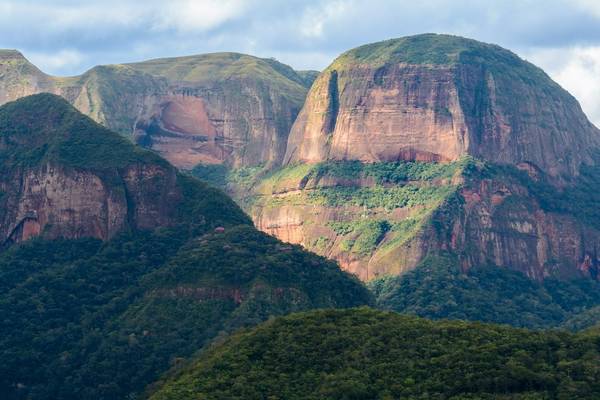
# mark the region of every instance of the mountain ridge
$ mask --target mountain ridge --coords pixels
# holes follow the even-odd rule
[[[139,144],[152,148],[180,168],[189,169],[200,163],[224,163],[235,166],[281,163],[288,131],[304,100],[312,75],[300,76],[292,68],[272,59],[265,59],[238,53],[222,53],[158,59],[134,63],[96,66],[78,76],[66,77],[53,77],[42,72],[18,52],[8,52],[7,58],[0,60],[0,104],[25,96],[41,92],[49,92],[63,96],[81,111],[107,127],[133,139]],[[182,82],[179,71],[187,69],[192,73]]]

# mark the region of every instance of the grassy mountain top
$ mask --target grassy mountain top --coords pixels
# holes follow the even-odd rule
[[[328,69],[343,70],[358,65],[376,68],[386,65],[397,64],[429,65],[434,66],[473,65],[483,65],[497,75],[505,75],[509,78],[522,80],[527,83],[541,84],[545,87],[560,88],[557,84],[552,81],[543,70],[524,60],[512,52],[499,46],[457,36],[430,33],[387,40],[358,47],[344,53],[333,62]]]
[[[167,165],[166,161],[149,151],[141,149],[120,135],[103,127],[78,111],[60,96],[45,93],[22,98],[0,107],[0,139],[2,146],[0,153],[0,161],[6,167],[13,165],[36,165],[49,162],[81,169],[102,170],[120,168],[135,163],[150,163]]]
[[[16,84],[20,82],[27,77],[32,75],[42,79],[48,78],[48,76],[41,71],[34,65],[30,61],[26,59],[22,53],[17,50],[11,49],[0,49],[0,82],[8,86]]]
[[[233,78],[242,79],[254,79],[274,82],[284,86],[297,86],[306,87],[305,79],[296,73],[292,68],[273,59],[265,59],[237,53],[225,52],[190,56],[156,59],[137,63],[125,64],[135,69],[157,76],[164,77],[172,81],[181,81],[205,84],[228,80]]]
[[[479,55],[483,57],[494,57],[505,62],[518,63],[523,61],[517,55],[499,46],[457,36],[442,34],[429,33],[387,40],[361,46],[350,50],[342,54],[336,61],[340,63],[352,62],[362,64],[397,63],[422,64],[447,65],[459,63],[463,54]]]
[[[587,399],[599,395],[600,351],[597,335],[575,335],[558,332],[527,331],[500,326],[461,322],[435,322],[391,313],[362,309],[316,311],[292,315],[270,321],[250,331],[237,334],[203,354],[195,363],[170,380],[150,398],[155,400],[199,398],[206,399],[449,399]]]
[[[0,49],[0,60],[13,59],[23,59],[25,58],[22,53],[15,49]]]

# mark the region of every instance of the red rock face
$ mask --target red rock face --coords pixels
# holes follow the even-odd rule
[[[81,172],[45,164],[42,168],[34,170],[18,170],[11,176],[4,175],[0,188],[6,194],[2,200],[2,208],[6,211],[0,215],[0,242],[5,244],[23,241],[42,234],[48,238],[72,238],[93,237],[101,239],[108,239],[128,226],[136,228],[149,229],[161,226],[168,226],[174,222],[174,208],[182,196],[176,184],[176,176],[173,170],[157,166],[133,166],[124,171],[121,185],[108,184],[100,177],[90,172]]]
[[[514,164],[528,163],[554,177],[576,175],[581,164],[591,162],[591,150],[600,146],[600,132],[587,120],[576,100],[533,66],[526,64],[527,70],[522,76],[507,76],[483,65],[471,64],[432,65],[388,64],[377,67],[362,64],[340,66],[335,63],[317,79],[310,91],[305,104],[291,131],[284,163],[306,162],[311,163],[328,160],[394,161],[399,160],[448,161],[469,155],[492,162]],[[535,74],[528,82],[526,73]]]
[[[124,135],[133,136],[141,145],[152,148],[179,168],[190,169],[199,163],[223,163],[236,167],[264,164],[279,165],[284,156],[290,128],[303,103],[307,88],[279,73],[276,68],[262,76],[269,67],[265,61],[254,57],[234,54],[222,54],[192,57],[196,62],[190,62],[182,67],[179,59],[166,60],[165,63],[172,66],[159,71],[145,63],[95,67],[78,77],[59,78],[46,75],[17,52],[0,50],[0,105],[31,94],[48,92],[62,96],[83,113],[107,127]],[[202,73],[187,80],[168,76],[172,69],[180,67],[192,70],[196,67],[203,68],[208,61],[209,65]],[[223,75],[221,69],[234,68],[238,63],[243,63],[241,72]],[[211,56],[223,64],[219,66],[210,64]]]
[[[459,195],[465,200],[458,208],[441,207],[436,216],[441,231],[430,228],[426,235],[426,245],[421,249],[423,256],[431,251],[448,250],[458,254],[464,269],[479,266],[493,265],[517,270],[536,280],[542,280],[549,276],[570,277],[583,276],[594,279],[599,279],[597,268],[600,262],[596,255],[600,240],[600,232],[577,220],[574,216],[544,211],[528,188],[514,181],[504,180],[481,179],[468,182]]]
[[[454,74],[451,68],[434,69],[423,66],[398,65],[376,70],[360,67],[345,71],[326,71],[313,86],[303,109],[292,129],[285,162],[317,162],[325,160],[345,160],[354,159],[368,162],[401,160],[442,161],[456,160],[467,152],[468,144],[467,130],[454,81]]]

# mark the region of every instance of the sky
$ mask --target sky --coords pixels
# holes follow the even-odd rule
[[[56,75],[77,75],[95,65],[138,61],[152,58],[187,55],[221,51],[234,51],[265,57],[273,57],[297,69],[323,69],[338,55],[344,51],[360,45],[396,37],[429,32],[454,34],[501,45],[543,68],[554,79],[578,99],[589,118],[600,127],[600,0],[263,0],[0,0],[0,48],[18,49],[44,72]]]

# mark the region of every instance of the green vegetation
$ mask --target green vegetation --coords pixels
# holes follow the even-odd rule
[[[384,220],[369,220],[364,220],[345,222],[329,222],[327,225],[331,227],[338,235],[351,237],[351,239],[345,239],[341,244],[343,251],[351,252],[361,256],[368,256],[374,251],[383,237],[390,229],[390,225],[388,221]]]
[[[600,304],[600,284],[587,279],[564,281],[549,278],[541,284],[528,278],[521,273],[498,267],[484,267],[474,268],[465,273],[460,270],[458,260],[449,255],[445,256],[431,256],[424,259],[416,269],[398,277],[385,277],[369,283],[381,308],[433,319],[447,318],[508,324],[519,327],[538,328],[556,327],[572,316],[584,312],[588,309]],[[575,327],[576,321],[567,323]]]
[[[4,145],[0,153],[0,162],[4,168],[10,168],[17,165],[28,166],[40,165],[47,162],[52,162],[71,167],[86,170],[113,170],[137,163],[168,164],[163,159],[151,152],[137,147],[121,136],[108,130],[80,113],[61,97],[50,94],[41,94],[26,97],[0,107],[0,139]]]
[[[342,207],[355,206],[369,209],[380,208],[391,210],[395,208],[434,204],[444,199],[457,188],[449,182],[453,177],[472,162],[469,158],[453,163],[434,163],[412,162],[380,163],[367,164],[356,161],[338,161],[318,163],[314,165],[303,164],[287,167],[271,172],[260,179],[256,184],[254,191],[256,195],[263,196],[263,203],[276,205],[280,203],[295,202],[302,204],[313,204],[331,207]],[[270,195],[296,189],[305,189],[302,193],[284,198],[274,197]],[[339,184],[323,186],[319,184],[326,178],[334,179]],[[361,185],[361,180],[373,180],[373,185]]]
[[[214,53],[208,54],[182,57],[157,59],[136,63],[126,64],[127,67],[155,76],[166,78],[173,82],[191,82],[201,85],[213,85],[218,82],[223,89],[223,85],[228,85],[236,81],[253,82],[260,86],[267,82],[272,90],[283,95],[300,106],[304,100],[308,88],[306,78],[299,75],[292,68],[273,59],[263,59],[248,55],[233,53]]]
[[[600,326],[600,305],[584,311],[580,313],[575,315],[562,323],[561,327],[574,331],[579,331],[590,328],[596,326]]]
[[[600,229],[600,210],[597,206],[600,202],[600,166],[583,165],[578,176],[572,179],[568,186],[561,190],[548,181],[547,177],[542,174],[536,179],[532,179],[527,173],[512,166],[492,165],[487,164],[479,173],[494,179],[513,179],[528,189],[538,200],[545,211],[568,214],[575,217],[584,224]],[[595,156],[600,162],[600,153]]]
[[[192,175],[211,184],[212,185],[221,189],[226,190],[231,187],[236,191],[244,192],[250,190],[255,183],[258,177],[264,170],[264,165],[251,166],[232,169],[222,164],[198,164],[190,171]]]
[[[226,189],[228,181],[229,169],[226,165],[220,164],[198,164],[191,170],[191,174],[196,177],[214,186],[224,190]]]
[[[7,180],[49,166],[67,174],[72,170],[87,171],[100,178],[110,191],[125,190],[123,204],[134,211],[136,195],[151,204],[166,191],[173,194],[167,206],[160,210],[168,225],[152,231],[138,229],[133,213],[129,214],[130,224],[121,233],[104,243],[93,239],[44,241],[40,238],[0,251],[0,391],[2,399],[114,399],[135,398],[165,371],[188,358],[212,340],[239,328],[256,324],[272,316],[320,307],[349,307],[371,303],[371,295],[360,282],[340,270],[334,263],[256,231],[248,217],[220,190],[181,173],[153,153],[138,148],[117,134],[103,128],[78,112],[64,100],[54,95],[42,94],[21,99],[0,108],[0,162]],[[145,182],[136,182],[130,194],[124,182],[131,167],[159,171]],[[5,203],[0,209],[0,216],[9,208]]]
[[[241,327],[253,325],[275,315],[321,307],[347,307],[370,303],[370,295],[358,281],[342,272],[334,263],[304,251],[297,246],[287,245],[248,226],[239,226],[193,238],[187,229],[160,229],[156,231],[122,235],[106,243],[95,240],[32,241],[0,254],[0,360],[0,391],[5,399],[66,399],[95,398],[104,399],[127,398],[140,392],[169,368],[189,357],[214,338]]]
[[[436,322],[363,308],[347,310],[325,310],[296,314],[269,321],[252,330],[239,333],[201,355],[197,361],[170,379],[150,398],[154,400],[207,399],[430,399],[592,399],[600,395],[600,338],[597,334],[575,335],[562,332],[535,332],[478,323],[440,321]]]
[[[383,208],[387,210],[404,207],[411,207],[436,203],[442,200],[452,193],[456,188],[452,186],[427,186],[408,185],[404,186],[387,188],[381,187],[373,187],[375,188],[363,187],[358,188],[350,187],[335,187],[311,190],[307,192],[307,198],[311,204],[315,204],[324,205],[330,207],[351,206],[364,207],[368,209],[375,208]]]
[[[296,71],[296,72],[303,82],[305,87],[310,88],[320,73],[319,71],[309,70],[299,70],[301,71]]]

